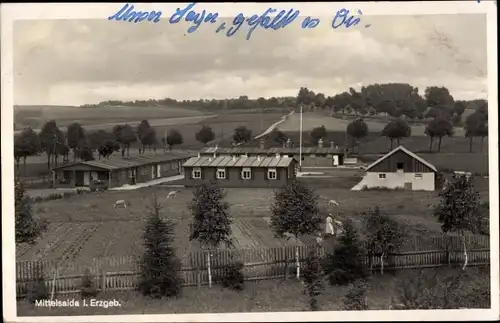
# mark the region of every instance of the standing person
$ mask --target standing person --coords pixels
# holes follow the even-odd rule
[[[325,230],[325,236],[327,237],[333,235],[334,235],[333,220],[333,219],[330,212],[327,218],[326,217]]]

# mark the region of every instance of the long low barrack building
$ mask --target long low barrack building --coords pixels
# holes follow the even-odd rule
[[[265,140],[261,140],[260,147],[237,147],[225,148],[216,146],[203,149],[200,153],[203,156],[246,156],[250,157],[259,156],[274,156],[277,154],[287,157],[294,158],[298,161],[302,158],[302,167],[336,167],[344,164],[345,152],[334,144],[332,141],[328,147],[323,147],[323,141],[319,139],[317,147],[302,147],[302,153],[298,147],[294,147],[290,140],[285,143],[283,147],[265,147]]]
[[[103,187],[109,188],[118,187],[125,185],[132,185],[157,179],[174,176],[182,174],[182,164],[194,155],[192,153],[178,152],[168,152],[166,153],[159,153],[153,156],[145,156],[115,157],[108,159],[85,161],[62,165],[52,169],[52,174],[53,186],[56,188],[76,188],[80,187],[84,188]]]
[[[193,186],[208,182],[214,178],[221,187],[233,188],[240,187],[258,188],[273,187],[280,187],[296,179],[298,162],[293,158],[286,156],[276,155],[272,157],[268,156],[200,156],[192,157],[183,164],[184,177],[186,186]]]

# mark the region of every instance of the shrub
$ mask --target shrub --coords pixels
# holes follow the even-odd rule
[[[228,288],[239,291],[244,289],[244,276],[242,272],[243,268],[243,263],[238,261],[234,263],[227,265],[223,268],[223,273],[220,279],[221,283],[223,287]]]
[[[311,250],[308,255],[305,262],[304,275],[304,280],[306,287],[305,291],[309,297],[309,305],[311,311],[319,311],[319,304],[317,298],[319,296],[323,293],[324,288],[323,283],[323,271],[319,257],[318,250]]]
[[[363,263],[364,251],[356,230],[352,222],[348,220],[344,224],[344,234],[339,237],[335,243],[335,246],[332,253],[328,255],[324,262],[325,271],[328,276],[330,284],[335,285],[344,285],[353,282],[358,279],[364,278],[366,274]]]
[[[81,297],[84,298],[94,297],[98,295],[98,291],[94,284],[92,275],[88,269],[86,269],[82,278],[81,285]]]
[[[349,284],[348,290],[344,298],[344,310],[352,310],[356,311],[363,310],[367,310],[368,308],[366,300],[366,292],[369,286],[367,282],[363,280],[358,280],[353,283]]]

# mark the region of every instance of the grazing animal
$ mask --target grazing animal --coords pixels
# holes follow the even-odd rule
[[[339,206],[339,204],[334,200],[329,200],[328,205],[329,207],[334,206]]]
[[[168,193],[167,198],[168,199],[175,198],[173,197],[177,196],[175,195],[181,191],[172,191]]]
[[[114,207],[116,210],[119,207],[127,208],[127,202],[126,204],[125,200],[119,200],[115,202]]]

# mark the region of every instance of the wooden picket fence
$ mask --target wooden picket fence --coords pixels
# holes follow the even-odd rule
[[[28,285],[42,273],[49,291],[53,290],[57,294],[79,293],[82,279],[86,270],[93,279],[95,285],[100,291],[110,290],[117,291],[135,289],[140,275],[137,257],[127,256],[125,257],[112,257],[94,258],[91,263],[83,264],[67,260],[63,261],[57,259],[37,261],[27,261],[17,262],[16,284],[17,296],[21,297],[26,296]],[[211,271],[214,282],[225,274],[225,266],[239,262],[243,264],[243,273],[246,281],[282,278],[288,276],[292,276],[296,273],[295,258],[295,245],[281,248],[233,250],[219,250],[211,252]],[[464,259],[462,240],[458,236],[425,238],[419,237],[412,238],[397,252],[389,254],[384,261],[384,270],[439,267],[457,263],[463,263]],[[208,284],[207,257],[208,252],[195,252],[183,257],[183,266],[180,271],[184,286],[200,286]],[[486,265],[490,264],[489,237],[481,236],[467,236],[469,266]],[[309,252],[318,247],[304,245],[298,247],[301,268]],[[367,256],[364,261],[365,266],[377,271],[380,266],[380,257],[371,258]],[[325,256],[325,251],[321,247],[320,252],[321,257]]]

